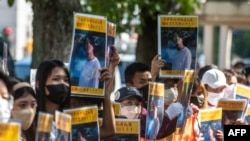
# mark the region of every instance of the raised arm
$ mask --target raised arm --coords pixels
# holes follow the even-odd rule
[[[113,87],[113,79],[112,75],[107,68],[103,68],[101,71],[101,76],[100,80],[103,81],[105,81],[105,94],[103,106],[103,123],[101,127],[100,128],[100,137],[103,138],[109,137],[115,135],[116,130],[115,129],[115,118],[113,109],[110,97]]]
[[[111,46],[111,50],[109,66],[107,66],[107,68],[102,69],[101,72],[101,81],[105,81],[105,94],[103,108],[103,124],[100,128],[100,137],[103,138],[104,138],[115,135],[116,130],[115,121],[115,117],[114,112],[111,101],[110,96],[114,86],[113,80],[114,80],[115,69],[119,63],[120,62],[120,58],[119,54],[117,50],[114,46]]]
[[[109,66],[107,66],[109,70],[113,77],[114,77],[115,71],[115,69],[118,65],[120,61],[120,57],[118,52],[116,48],[114,47],[116,46],[111,46],[111,50],[110,59]]]
[[[162,59],[159,59],[160,55],[158,54],[155,56],[154,57],[151,62],[151,67],[152,81],[155,81],[159,72],[162,67],[164,67],[165,63],[166,62]]]

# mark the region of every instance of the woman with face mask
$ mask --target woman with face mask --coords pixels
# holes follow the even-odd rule
[[[197,108],[203,108],[207,107],[207,92],[204,85],[199,78],[195,78],[192,89],[190,99],[190,103],[192,103],[197,106],[199,107]]]
[[[1,71],[0,72],[0,122],[8,122],[10,118],[11,112],[11,110],[13,106],[13,98],[9,93],[11,89],[10,80],[10,78]]]
[[[42,62],[39,66],[38,66],[36,74],[36,96],[38,107],[38,112],[45,112],[54,115],[56,110],[62,111],[64,109],[69,108],[70,98],[70,76],[68,70],[64,64],[64,63],[58,60],[50,60]],[[50,140],[55,140],[56,136],[55,124],[53,124]]]
[[[125,117],[129,119],[135,119],[139,118],[141,111],[141,106],[143,97],[142,96],[138,90],[134,87],[123,87],[119,89],[114,93],[115,97],[115,102],[119,102],[121,105],[121,110],[120,115]]]
[[[34,141],[35,139],[35,133],[33,121],[36,113],[37,103],[35,97],[35,93],[29,83],[25,82],[17,82],[12,88],[12,94],[14,98],[14,102],[12,111],[11,112],[11,118],[17,120],[21,122],[22,131],[21,133],[22,141]]]

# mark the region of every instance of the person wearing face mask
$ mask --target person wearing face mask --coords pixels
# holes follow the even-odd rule
[[[165,89],[164,94],[164,104],[166,110],[168,106],[177,100],[178,92],[177,88],[175,87],[170,87],[172,88]]]
[[[22,131],[21,133],[22,141],[34,141],[35,139],[35,131],[33,121],[36,113],[37,103],[35,97],[35,93],[33,89],[28,82],[17,82],[12,88],[12,94],[14,98],[14,103],[13,108],[11,112],[11,118],[17,120],[19,120],[21,123]]]
[[[224,74],[221,70],[217,69],[211,69],[207,71],[203,74],[202,81],[205,86],[207,93],[207,97],[208,107],[216,107],[219,100],[221,98],[224,96],[224,89],[228,86],[226,82],[226,78]]]
[[[64,109],[69,108],[71,91],[70,90],[70,77],[69,72],[64,63],[59,60],[53,59],[51,60],[47,60],[40,63],[37,69],[35,83],[36,98],[38,106],[37,111],[36,117],[39,112],[45,112],[54,115],[56,110],[62,111]],[[53,121],[52,133],[51,131],[50,137],[50,141],[54,141],[56,137],[56,130],[54,122]]]
[[[141,134],[140,132],[141,137],[140,140],[143,141],[145,137],[146,122],[147,112],[147,108],[148,88],[148,82],[152,81],[156,81],[157,76],[159,72],[160,68],[164,67],[165,63],[165,61],[161,59],[159,59],[160,55],[158,54],[156,55],[155,55],[151,62],[151,68],[145,64],[141,62],[135,62],[127,66],[125,70],[125,78],[126,86],[129,87],[136,87],[140,92],[143,96],[143,98],[141,107],[141,113],[139,117],[141,122],[140,124],[141,128]],[[164,115],[163,123],[158,134],[157,139],[161,139],[166,137],[173,133],[175,129],[176,128],[171,128],[176,126],[176,117],[175,120],[170,120],[165,116]],[[115,97],[114,95],[111,97]]]
[[[5,74],[1,71],[0,72],[0,122],[5,123],[9,121],[11,114],[11,110],[13,107],[13,98],[9,93],[11,90],[11,85],[10,78]]]
[[[119,102],[121,104],[121,108],[120,115],[125,117],[129,119],[135,119],[139,118],[141,112],[142,96],[138,90],[134,87],[123,87],[119,89],[114,93],[115,97],[115,102]]]
[[[209,69],[202,75],[202,79],[201,80],[204,85],[206,89],[207,95],[207,107],[203,107],[206,108],[212,108],[217,106],[219,99],[223,98],[225,89],[228,85],[226,82],[226,78],[224,74],[221,70],[217,69]],[[216,138],[218,141],[222,141],[224,140],[224,136],[223,131],[219,130],[216,130]]]
[[[202,108],[207,107],[207,92],[204,85],[199,78],[195,78],[191,93],[190,102],[191,103],[195,104],[195,105],[199,107],[197,108]]]

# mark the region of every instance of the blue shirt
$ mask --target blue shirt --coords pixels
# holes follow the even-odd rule
[[[190,50],[186,47],[182,48],[184,49],[179,50],[174,54],[172,62],[172,70],[181,70],[190,69],[191,67],[192,56]]]

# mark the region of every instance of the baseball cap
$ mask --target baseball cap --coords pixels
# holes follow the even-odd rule
[[[217,88],[221,86],[228,86],[226,82],[226,78],[223,72],[218,69],[211,69],[207,71],[206,71],[203,76],[202,79],[202,81],[203,83],[208,85],[213,88]]]
[[[198,78],[201,79],[202,79],[202,78],[206,71],[210,70],[211,69],[217,69],[219,68],[215,65],[213,64],[210,64],[206,65],[201,68],[200,69],[198,72]]]
[[[123,87],[119,89],[114,93],[115,100],[116,102],[120,102],[132,96],[136,96],[138,99],[142,101],[143,99],[143,98],[140,92],[134,87]]]

